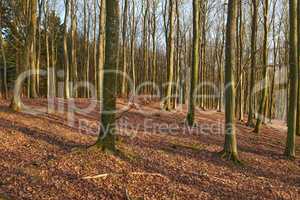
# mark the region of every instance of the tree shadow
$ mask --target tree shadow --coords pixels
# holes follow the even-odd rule
[[[68,140],[65,138],[56,134],[35,128],[29,128],[25,125],[19,122],[14,122],[7,120],[3,118],[0,118],[0,128],[4,128],[10,130],[18,131],[27,136],[33,138],[31,139],[41,140],[49,144],[54,145],[64,150],[71,150],[72,148],[79,147],[87,147],[87,145],[77,143],[73,141]]]

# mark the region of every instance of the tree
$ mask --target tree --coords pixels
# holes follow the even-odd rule
[[[116,152],[115,142],[116,138],[115,133],[115,127],[116,95],[117,91],[116,78],[116,74],[112,73],[108,73],[109,71],[117,69],[117,51],[119,40],[119,0],[106,0],[106,34],[105,57],[105,62],[104,69],[107,73],[104,72],[103,91],[103,98],[101,99],[103,103],[103,109],[101,113],[101,122],[102,124],[98,140],[96,146],[100,147],[103,151]]]
[[[253,103],[254,97],[252,96],[255,82],[255,78],[256,62],[256,52],[257,44],[256,46],[257,36],[257,27],[258,9],[257,0],[252,0],[252,13],[251,38],[251,67],[250,84],[249,101],[248,120],[248,126],[254,126],[253,117]]]
[[[7,100],[8,96],[8,92],[7,77],[7,64],[5,52],[3,38],[2,39],[2,34],[0,31],[0,42],[1,54],[3,61],[3,80],[4,92],[4,96]],[[1,86],[0,88],[0,90],[1,90]],[[1,94],[2,91],[1,91],[0,91]],[[1,21],[0,24],[1,26]],[[0,84],[1,85],[1,82]]]
[[[169,21],[169,27],[168,46],[167,60],[168,78],[168,83],[167,87],[165,104],[164,106],[165,110],[169,111],[172,110],[174,105],[172,105],[172,89],[174,77],[174,28],[175,8],[175,0],[170,0]]]
[[[49,44],[48,27],[48,23],[49,15],[48,10],[49,10],[48,6],[48,2],[47,0],[44,4],[44,14],[45,20],[44,18],[45,38],[46,54],[46,58],[47,76],[47,98],[49,98],[51,94],[51,90],[52,88],[50,83],[51,79],[50,66],[49,49]],[[39,46],[39,52],[40,50],[41,46],[40,48]],[[40,55],[40,52],[39,53]]]
[[[267,102],[267,97],[269,85],[268,74],[268,25],[268,14],[269,4],[269,0],[265,0],[264,3],[264,31],[263,50],[263,85],[261,101],[258,113],[259,115],[257,119],[257,120],[254,132],[257,133],[259,133],[261,125],[265,116],[265,110]]]
[[[77,90],[73,90],[75,84],[76,85],[78,80],[77,63],[77,18],[76,14],[77,10],[77,1],[75,0],[71,0],[70,4],[71,6],[71,14],[70,12],[71,20],[71,64],[70,68],[71,72],[71,79],[72,83],[71,88],[71,96],[76,98],[77,96]]]
[[[105,26],[106,4],[105,0],[101,0],[100,8],[99,21],[99,26],[98,45],[98,60],[96,69],[97,78],[96,76],[97,84],[97,99],[100,100],[101,100],[103,93],[103,71],[105,59]]]
[[[295,158],[295,143],[296,129],[297,109],[297,105],[298,83],[298,60],[299,62],[297,55],[297,0],[289,0],[289,14],[290,28],[289,41],[290,45],[289,50],[290,57],[289,61],[290,69],[290,92],[288,114],[288,131],[285,152],[285,154],[287,157],[292,159]]]
[[[122,50],[122,56],[123,68],[122,91],[122,95],[126,95],[127,91],[127,85],[126,81],[127,71],[127,28],[128,10],[128,0],[125,0],[124,2],[123,19],[122,36],[123,43]]]
[[[28,43],[29,59],[29,64],[31,72],[32,72],[30,80],[30,97],[35,98],[37,98],[37,85],[36,64],[36,40],[37,20],[37,1],[35,0],[31,0],[30,3],[30,14],[31,12],[30,24],[28,33],[29,33],[28,37],[29,37]]]
[[[235,92],[233,72],[234,66],[234,41],[236,30],[237,6],[237,0],[228,0],[228,12],[227,21],[226,34],[225,57],[225,139],[224,150],[220,153],[222,153],[222,157],[235,162],[239,162],[238,157],[237,145],[235,125],[235,112],[234,114],[235,108]]]
[[[297,3],[298,9],[297,7],[298,14],[297,18],[298,17],[297,21],[298,29],[297,27],[298,35],[297,33],[298,37],[298,67],[299,73],[300,71],[300,0],[298,0]],[[300,77],[298,77],[298,93],[297,110],[297,118],[296,133],[299,137],[300,135]]]
[[[199,73],[199,56],[198,58],[199,52],[199,21],[198,23],[200,13],[199,10],[200,7],[199,0],[193,0],[193,47],[192,60],[192,64],[190,80],[190,88],[188,110],[187,121],[189,126],[193,126],[194,125],[195,105],[195,101],[194,97],[195,93],[195,87],[197,84]]]
[[[135,19],[136,15],[135,4],[135,0],[132,0],[132,8],[131,25],[131,36],[130,40],[131,45],[130,50],[131,56],[130,58],[132,74],[133,86],[133,90],[135,94],[136,88],[136,76],[135,59],[135,52],[136,44],[135,46],[136,40],[137,24],[137,20]]]
[[[65,0],[65,7],[64,24],[64,30],[63,41],[64,59],[64,96],[66,99],[70,98],[69,77],[69,63],[68,46],[67,42],[68,36],[67,27],[68,19],[67,21],[69,10],[69,0]]]

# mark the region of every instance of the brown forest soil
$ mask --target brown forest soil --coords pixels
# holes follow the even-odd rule
[[[24,113],[13,113],[8,110],[8,101],[0,101],[0,198],[15,199],[108,199],[126,199],[126,193],[133,199],[178,199],[296,199],[300,199],[300,160],[291,161],[285,160],[282,154],[284,150],[285,132],[283,123],[263,127],[261,135],[255,135],[252,130],[239,122],[237,127],[239,154],[244,166],[236,166],[231,163],[219,158],[217,153],[221,151],[224,137],[218,128],[223,122],[223,114],[212,111],[197,111],[197,121],[200,125],[214,125],[213,130],[195,128],[188,133],[184,123],[185,111],[168,113],[159,111],[159,103],[140,102],[146,104],[131,110],[122,115],[119,121],[119,131],[118,147],[124,155],[119,157],[103,153],[94,148],[86,148],[96,142],[97,135],[78,130],[79,121],[86,120],[91,128],[95,126],[100,115],[96,110],[89,114],[77,113],[74,127],[68,125],[66,113],[60,113],[44,114],[36,116]],[[32,101],[27,100],[25,104],[37,107],[44,106],[47,101],[41,99]],[[108,174],[108,176],[95,179],[82,179],[87,176],[92,176],[102,174]],[[76,104],[83,107],[89,103],[85,100],[78,100]],[[297,137],[297,154],[300,154],[300,141]],[[172,132],[167,131],[166,124],[172,125]],[[122,108],[125,103],[119,100],[118,107]],[[147,129],[142,128],[146,122]],[[139,127],[136,132],[133,127]],[[159,125],[163,125],[159,132]]]

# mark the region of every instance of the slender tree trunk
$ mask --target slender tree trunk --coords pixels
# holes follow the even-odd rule
[[[3,39],[1,34],[0,38],[1,52],[1,53],[3,61],[3,78],[4,94],[4,98],[7,99],[8,97],[8,91],[7,76],[7,64],[5,52]]]
[[[238,99],[239,97],[239,120],[242,121],[244,120],[244,90],[243,92],[244,86],[244,79],[243,60],[243,50],[244,46],[243,43],[244,39],[244,35],[243,30],[244,32],[243,11],[243,4],[242,0],[240,0],[239,5],[240,20],[239,23],[239,46],[240,44],[239,53],[239,61],[240,59],[239,65],[240,77],[239,84],[240,90],[239,95]]]
[[[37,83],[36,64],[36,39],[37,19],[37,0],[31,0],[30,8],[31,12],[31,17],[29,31],[29,55],[29,59],[31,71],[32,72],[30,80],[30,97],[33,98],[37,98]]]
[[[164,106],[165,110],[169,111],[173,109],[172,102],[172,89],[174,78],[173,80],[174,72],[174,28],[175,8],[175,0],[170,0],[170,11],[169,23],[170,23],[169,27],[168,46],[168,56],[167,60],[168,76],[168,84],[166,93],[166,97],[165,104]]]
[[[152,23],[152,65],[153,75],[152,79],[153,83],[157,84],[157,53],[156,40],[157,22],[157,13],[156,15],[157,9],[157,0],[153,1],[153,6]]]
[[[144,13],[143,24],[143,47],[142,45],[143,51],[143,57],[144,77],[143,81],[149,81],[149,71],[148,54],[148,28],[147,24],[149,15],[149,0],[146,0],[146,5]],[[144,87],[144,93],[147,93],[147,87]]]
[[[298,28],[297,27],[298,34],[297,32],[298,38],[297,37],[298,41],[298,77],[299,75],[300,69],[300,0],[298,0],[297,3],[297,13],[298,13],[297,18],[297,22]],[[299,137],[300,135],[300,78],[299,76],[298,78],[298,93],[297,110],[297,116],[296,133]]]
[[[68,35],[67,26],[68,20],[67,20],[69,13],[69,0],[65,0],[65,8],[64,25],[64,34],[63,39],[64,45],[64,97],[69,100],[70,96],[69,79],[69,64],[68,47],[67,41],[68,39]]]
[[[103,70],[106,57],[105,54],[105,44],[106,46],[105,37],[105,28],[106,6],[106,0],[101,0],[100,10],[99,19],[99,26],[98,45],[98,57],[97,76],[97,99],[101,101],[103,93]]]
[[[250,84],[249,101],[248,120],[248,126],[254,126],[253,117],[254,113],[253,104],[254,106],[254,101],[253,92],[255,81],[256,59],[256,51],[257,31],[258,5],[257,0],[252,0],[252,23],[251,30],[252,28],[251,39],[251,67]]]
[[[123,20],[122,41],[123,42],[122,49],[122,63],[123,69],[122,86],[122,95],[127,95],[127,83],[126,79],[127,75],[127,31],[128,7],[128,0],[124,0]]]
[[[44,23],[45,38],[46,54],[46,61],[47,77],[47,98],[51,97],[50,96],[51,90],[52,88],[50,84],[51,80],[50,68],[50,64],[49,49],[49,44],[48,27],[48,6],[45,2],[44,9],[44,18],[45,16]]]
[[[71,96],[77,98],[78,95],[77,90],[78,89],[74,90],[74,86],[76,85],[78,80],[77,63],[77,49],[76,51],[77,45],[77,38],[76,40],[77,34],[77,20],[76,11],[77,13],[76,6],[76,0],[71,0],[71,69],[71,79],[72,83],[71,90]]]
[[[98,79],[99,79],[98,65],[97,54],[97,38],[96,34],[97,24],[97,0],[93,0],[93,5],[94,3],[93,10],[94,8],[93,25],[93,62],[94,76],[95,94],[95,98],[98,100],[100,100],[99,92],[100,90],[99,86],[98,82],[99,83]],[[100,12],[101,10],[101,3],[100,5]],[[100,16],[101,12],[99,15],[99,20],[100,18]],[[99,0],[99,2],[101,1],[102,3],[102,0]],[[100,32],[99,30],[99,34],[100,36]],[[100,30],[100,27],[99,28]]]
[[[135,59],[135,50],[136,30],[137,26],[135,16],[135,0],[132,0],[132,12],[131,35],[131,67],[132,73],[133,85],[133,89],[134,95],[136,92],[136,76]]]
[[[193,56],[191,72],[190,81],[190,86],[189,99],[188,110],[187,121],[189,126],[194,126],[195,108],[195,90],[198,79],[199,73],[199,56],[198,58],[199,52],[199,20],[199,16],[200,12],[199,11],[200,5],[199,0],[193,0],[193,52],[192,56]]]
[[[288,131],[286,145],[285,154],[287,157],[292,159],[295,158],[295,143],[296,129],[297,109],[297,105],[298,83],[298,60],[299,62],[297,55],[297,0],[289,0],[290,12],[290,39],[289,37],[290,43],[290,78],[290,95],[289,99],[288,118]]]
[[[41,51],[41,30],[40,25],[41,27],[42,8],[43,4],[45,4],[46,2],[44,3],[40,0],[38,0],[38,19],[37,23],[38,35],[37,54],[36,59],[36,63],[37,77],[37,93],[40,94],[40,67]]]
[[[88,86],[87,81],[88,83],[88,67],[89,63],[88,52],[89,46],[88,33],[89,35],[88,30],[90,27],[86,26],[88,25],[87,22],[87,0],[84,0],[83,3],[83,54],[84,56],[82,57],[83,67],[83,79],[85,87],[83,89],[83,97],[86,98],[88,97]]]
[[[260,128],[265,116],[265,110],[267,107],[267,101],[268,97],[267,96],[269,87],[268,72],[268,25],[268,14],[269,0],[265,0],[264,3],[264,33],[263,52],[263,84],[261,101],[259,109],[258,114],[257,120],[254,132],[258,134],[260,132]]]

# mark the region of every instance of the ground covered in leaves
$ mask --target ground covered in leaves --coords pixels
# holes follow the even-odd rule
[[[140,100],[134,107],[118,115],[118,147],[122,153],[121,157],[103,153],[91,146],[97,139],[97,125],[99,117],[98,108],[89,113],[77,111],[75,115],[65,112],[45,112],[38,115],[31,113],[13,113],[8,109],[9,101],[0,101],[0,199],[63,199],[67,200],[84,199],[147,199],[151,200],[160,199],[180,200],[205,199],[300,199],[300,160],[290,161],[285,159],[282,155],[284,148],[286,133],[283,123],[277,122],[263,127],[261,135],[256,135],[242,123],[237,124],[237,135],[239,147],[239,156],[245,165],[237,166],[219,158],[218,154],[222,149],[224,138],[222,126],[224,115],[213,111],[198,111],[196,118],[198,125],[192,129],[185,127],[185,109],[170,113],[161,111],[158,104]],[[31,101],[27,100],[24,104],[32,106],[28,111],[44,107],[47,103],[44,99]],[[63,100],[56,99],[56,106],[73,111]],[[77,100],[75,106],[83,108],[90,103],[85,100]],[[122,109],[126,103],[118,100],[118,108]],[[300,154],[300,141],[297,137],[297,154]],[[68,121],[69,117],[74,120]]]

